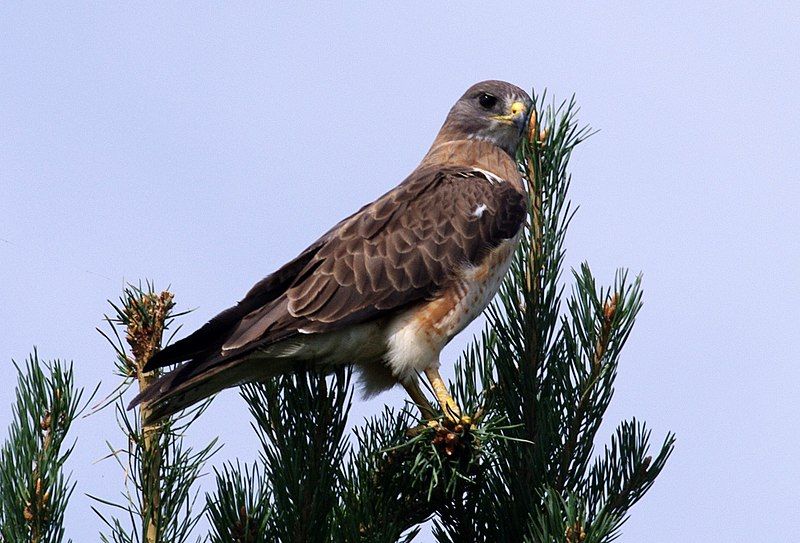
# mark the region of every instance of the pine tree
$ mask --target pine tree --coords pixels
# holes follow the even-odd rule
[[[211,532],[197,536],[198,540],[239,543],[332,541],[390,543],[413,540],[425,522],[433,520],[433,535],[439,543],[468,541],[599,543],[617,539],[631,508],[655,482],[673,449],[674,436],[670,433],[651,455],[649,429],[635,418],[621,423],[601,452],[595,450],[600,425],[612,398],[621,353],[642,303],[640,280],[620,269],[610,287],[599,287],[587,263],[572,271],[569,292],[563,274],[565,235],[574,212],[568,199],[570,156],[590,132],[577,124],[575,101],[544,107],[544,98],[536,98],[529,131],[517,158],[529,188],[529,217],[520,248],[498,296],[488,310],[485,328],[458,359],[451,391],[472,422],[453,423],[442,417],[435,423],[421,424],[414,406],[385,410],[348,434],[346,428],[352,402],[351,370],[342,368],[326,375],[309,370],[242,387],[261,446],[259,452],[215,469],[216,489],[198,501],[194,482],[215,449],[214,441],[196,453],[183,445],[182,438],[207,404],[155,425],[141,427],[142,413],[125,411],[122,396],[133,383],[145,388],[157,375],[141,372],[146,360],[161,346],[162,336],[176,317],[170,292],[157,293],[153,287],[127,289],[109,321],[114,334],[104,334],[115,347],[122,384],[104,403],[114,406],[128,445],[111,453],[131,475],[131,488],[122,493],[123,520],[98,510],[108,529],[103,541],[134,542],[188,541],[205,513]],[[64,454],[51,463],[35,460],[24,491],[15,488],[12,477],[21,477],[17,457],[34,458],[45,442],[29,421],[43,420],[45,411],[27,412],[34,404],[51,405],[53,395],[34,393],[27,383],[47,380],[33,362],[20,378],[17,420],[28,420],[27,426],[14,426],[0,458],[0,535],[8,541],[61,541],[60,515],[47,513],[57,538],[17,537],[34,529],[26,513],[41,496],[36,483],[46,468],[53,495],[68,496],[71,487],[60,474]],[[66,498],[52,498],[62,509]],[[117,330],[124,329],[128,348]],[[64,421],[77,412],[74,406]]]
[[[63,468],[74,447],[66,440],[72,423],[86,408],[93,394],[84,400],[84,391],[75,386],[74,374],[71,365],[58,360],[43,362],[35,350],[23,367],[14,363],[18,376],[13,417],[6,441],[0,450],[0,542],[56,543],[64,541],[65,533],[63,522],[67,504],[75,485],[70,476],[64,474]]]

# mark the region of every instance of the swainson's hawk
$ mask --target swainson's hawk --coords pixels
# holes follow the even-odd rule
[[[401,383],[428,418],[434,416],[417,383],[418,372],[425,373],[447,417],[458,419],[460,413],[439,375],[439,354],[443,347],[485,308],[495,294],[510,265],[526,215],[526,193],[514,157],[532,102],[524,90],[503,81],[485,81],[472,86],[453,106],[435,140],[418,167],[400,185],[339,223],[294,259],[256,284],[238,304],[220,313],[194,333],[155,354],[145,367],[147,371],[186,360],[184,364],[163,376],[134,399],[131,406],[144,402],[152,420],[167,416],[228,387],[311,366],[327,367],[352,363],[360,371],[365,390],[369,395]]]

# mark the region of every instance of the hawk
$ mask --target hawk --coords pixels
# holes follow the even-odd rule
[[[351,363],[359,371],[366,396],[401,384],[428,420],[436,415],[419,387],[418,374],[425,374],[446,417],[456,421],[461,417],[460,410],[448,392],[438,370],[440,350],[484,310],[497,291],[511,263],[526,216],[528,198],[514,156],[528,118],[531,100],[524,90],[503,81],[485,81],[470,87],[452,108],[431,147],[417,168],[399,185],[334,226],[299,255],[256,284],[238,304],[218,314],[194,333],[156,353],[146,364],[145,371],[184,362],[142,391],[129,405],[145,404],[148,420],[155,422],[231,386],[311,367],[324,369]]]

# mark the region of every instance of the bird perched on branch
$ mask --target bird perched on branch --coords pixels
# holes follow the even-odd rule
[[[416,169],[395,188],[340,222],[295,258],[256,284],[238,304],[224,311],[189,336],[157,352],[144,367],[146,371],[181,362],[185,362],[157,380],[134,399],[130,407],[143,403],[148,421],[161,419],[228,387],[310,367],[327,368],[352,363],[359,371],[367,395],[401,384],[428,420],[436,415],[419,386],[418,375],[424,372],[446,417],[458,421],[462,416],[438,372],[440,350],[485,308],[496,293],[512,259],[526,215],[527,198],[514,156],[527,121],[532,100],[524,90],[503,81],[485,81],[472,86],[453,106],[427,154]]]

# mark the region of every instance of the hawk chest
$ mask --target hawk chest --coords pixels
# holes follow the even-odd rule
[[[505,241],[490,251],[478,265],[462,268],[451,286],[439,297],[418,308],[414,317],[415,323],[434,347],[441,348],[483,312],[497,292],[511,264],[519,239],[519,235]]]
[[[386,330],[387,353],[385,359],[395,376],[402,381],[413,378],[415,373],[439,364],[438,358],[441,350],[451,339],[484,310],[498,290],[512,261],[519,238],[519,232],[514,238],[506,240],[489,252],[478,265],[461,268],[449,286],[437,297],[405,311],[390,322]]]

